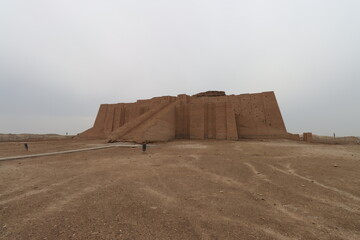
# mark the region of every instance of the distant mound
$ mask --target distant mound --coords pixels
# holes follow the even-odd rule
[[[72,136],[67,136],[55,134],[0,134],[0,142],[13,142],[32,141],[37,141],[56,140],[60,140],[70,138],[72,138]]]

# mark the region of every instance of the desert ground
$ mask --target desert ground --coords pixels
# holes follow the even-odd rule
[[[0,239],[187,239],[360,239],[360,145],[353,144],[343,145],[317,144],[283,140],[225,141],[174,141],[149,147],[144,155],[139,148],[113,148],[75,153],[0,162]],[[66,150],[103,145],[103,140],[68,140],[30,142],[28,153],[21,142],[0,142],[0,157]]]

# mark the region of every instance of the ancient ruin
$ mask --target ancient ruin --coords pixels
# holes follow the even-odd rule
[[[311,132],[307,132],[303,133],[303,141],[310,142],[314,141],[313,140],[313,136]]]
[[[227,95],[221,91],[208,91],[191,96],[183,94],[176,97],[170,96],[157,97],[146,100],[139,100],[134,103],[102,104],[100,108],[93,127],[79,135],[85,137],[107,138],[109,142],[120,141],[148,142],[167,141],[174,139],[208,139],[235,140],[247,138],[275,138],[298,139],[300,136],[287,133],[285,126],[274,92],[266,92],[253,94]]]

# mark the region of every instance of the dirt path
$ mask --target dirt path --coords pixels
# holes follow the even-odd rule
[[[140,149],[108,149],[4,162],[0,162],[0,239],[360,239],[360,147],[356,145],[329,145],[309,144],[286,141],[175,141],[152,148],[144,155]],[[18,149],[10,144],[1,144],[0,156],[17,154]],[[73,142],[51,143],[51,149],[73,149]],[[47,151],[50,147],[44,143],[34,145],[38,152]],[[82,141],[76,143],[78,147],[95,146],[97,142]]]
[[[33,158],[40,157],[57,155],[64,154],[80,152],[97,150],[102,149],[112,148],[116,147],[120,147],[124,148],[127,147],[131,148],[140,147],[142,146],[138,144],[105,144],[100,146],[94,147],[92,147],[77,149],[62,151],[50,152],[34,154],[25,155],[13,156],[4,157],[0,158],[0,161],[5,161],[21,159]]]

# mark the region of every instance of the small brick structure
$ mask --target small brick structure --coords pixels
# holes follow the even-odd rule
[[[308,142],[312,142],[313,140],[313,136],[311,132],[307,132],[303,133],[303,141]]]

